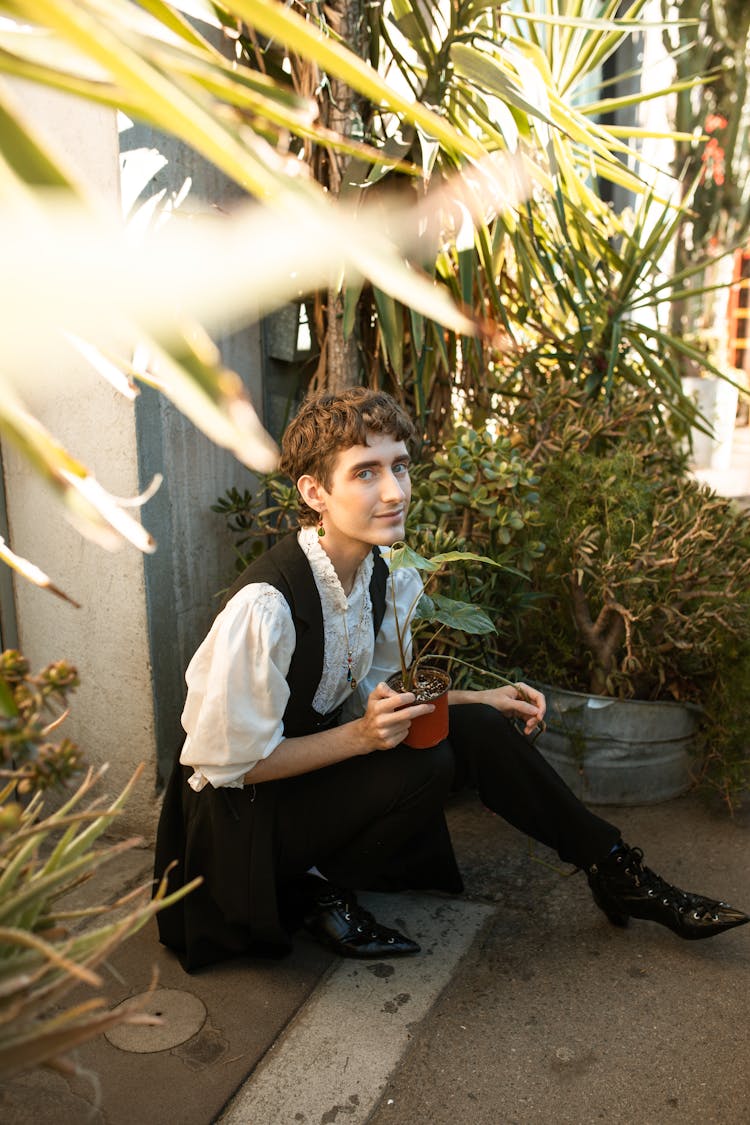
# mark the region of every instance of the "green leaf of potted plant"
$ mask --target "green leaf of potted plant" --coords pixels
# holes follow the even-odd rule
[[[451,564],[479,563],[503,568],[501,564],[488,557],[465,551],[449,551],[426,558],[404,543],[399,542],[393,545],[387,558],[390,574],[390,584],[401,670],[389,679],[389,685],[398,691],[413,692],[420,702],[432,702],[436,711],[412,722],[405,744],[417,748],[427,748],[446,738],[448,731],[448,693],[451,683],[450,673],[434,666],[434,660],[456,661],[455,656],[428,655],[426,650],[445,627],[473,634],[495,633],[495,625],[486,612],[472,603],[458,600],[434,593],[428,596],[426,589]],[[395,572],[406,567],[416,568],[425,575],[422,590],[415,597],[401,620],[396,610]],[[414,624],[413,641],[419,637],[418,654],[409,659],[408,635]],[[420,625],[436,625],[427,633]]]

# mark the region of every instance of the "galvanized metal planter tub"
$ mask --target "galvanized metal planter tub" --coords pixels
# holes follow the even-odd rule
[[[691,751],[700,718],[700,708],[676,703],[620,700],[568,691],[545,685],[538,685],[547,698],[547,729],[536,742],[539,749],[577,795],[589,804],[639,805],[661,802],[683,793],[691,783]]]

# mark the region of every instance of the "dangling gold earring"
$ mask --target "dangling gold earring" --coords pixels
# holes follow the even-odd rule
[[[323,515],[324,514],[320,513],[317,528],[317,534],[319,538],[323,538],[325,535],[325,529],[323,525]]]

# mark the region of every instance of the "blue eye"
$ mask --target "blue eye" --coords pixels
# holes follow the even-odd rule
[[[357,479],[366,480],[371,479],[373,474],[373,470],[368,468],[362,470],[357,473]]]
[[[402,462],[394,465],[393,470],[394,474],[399,475],[408,475],[409,471],[409,467],[408,463]]]

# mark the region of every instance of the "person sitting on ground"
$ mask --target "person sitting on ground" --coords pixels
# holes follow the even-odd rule
[[[161,941],[178,953],[188,971],[239,953],[278,955],[291,950],[293,933],[301,928],[345,957],[378,957],[419,952],[416,941],[376,921],[357,901],[357,890],[429,889],[459,894],[463,887],[443,811],[448,794],[472,785],[488,808],[586,873],[596,903],[616,926],[636,917],[667,926],[683,939],[707,938],[750,921],[747,915],[720,902],[674,888],[643,864],[643,852],[624,843],[619,829],[585,807],[512,720],[529,733],[544,719],[543,694],[524,684],[449,693],[449,738],[428,750],[403,745],[412,720],[434,707],[385,683],[399,666],[394,611],[402,622],[422,584],[417,570],[394,571],[395,604],[388,604],[387,568],[381,550],[404,538],[410,495],[408,442],[415,436],[411,421],[394,399],[384,393],[358,388],[308,398],[283,435],[281,468],[298,485],[300,530],[285,537],[251,564],[231,589],[224,607],[189,665],[183,722],[187,737],[165,793],[157,840],[155,878],[167,877],[170,891],[201,875],[201,886],[157,915]]]

